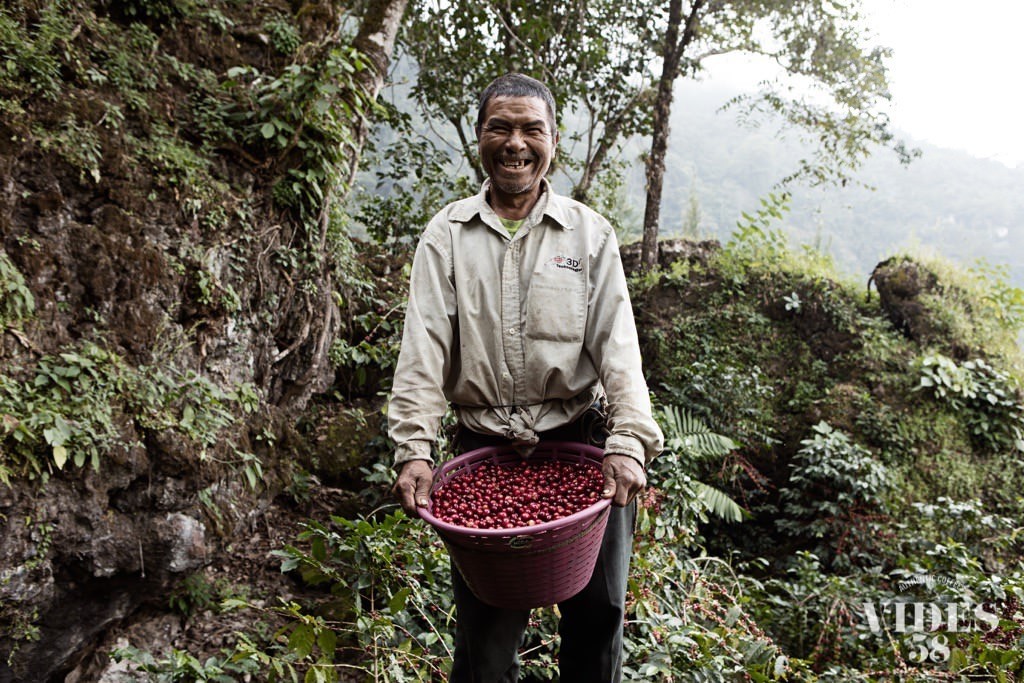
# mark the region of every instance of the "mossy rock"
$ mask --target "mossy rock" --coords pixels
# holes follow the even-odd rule
[[[894,258],[881,262],[875,267],[871,279],[878,291],[881,305],[887,316],[894,326],[908,338],[921,343],[935,337],[943,331],[936,328],[936,323],[922,297],[935,292],[939,287],[938,277],[919,263],[906,258]]]
[[[310,472],[314,473],[326,484],[346,484],[360,479],[360,467],[365,466],[374,455],[370,443],[379,437],[381,428],[381,416],[379,411],[351,407],[340,407],[336,410],[325,410],[320,416],[314,432],[310,436],[309,462],[305,463]]]

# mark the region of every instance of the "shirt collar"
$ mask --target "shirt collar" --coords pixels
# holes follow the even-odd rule
[[[565,198],[554,192],[546,178],[541,178],[541,194],[537,203],[527,217],[526,223],[533,225],[540,222],[541,218],[545,216],[551,218],[553,222],[564,229],[571,230],[575,228],[568,219],[568,212],[565,203]],[[469,222],[478,215],[487,223],[500,224],[497,215],[487,201],[487,194],[491,185],[490,179],[486,179],[482,185],[479,193],[460,202],[456,203],[449,215],[452,220],[460,222]],[[492,222],[486,219],[493,217]]]

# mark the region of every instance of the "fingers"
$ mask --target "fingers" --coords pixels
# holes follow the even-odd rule
[[[432,477],[425,477],[418,480],[415,490],[415,499],[417,507],[424,507],[428,506],[430,490],[432,482]]]
[[[397,498],[402,508],[407,514],[411,515],[415,513],[415,508],[413,494],[414,489],[409,486],[409,482],[400,477],[395,483],[392,488],[392,495]]]
[[[602,498],[612,498],[612,504],[619,507],[625,507],[646,485],[646,476],[641,465],[631,457],[622,455],[612,454],[606,456],[603,461],[602,470],[605,480],[605,486],[602,494]]]
[[[429,501],[429,493],[433,479],[433,475],[429,462],[422,460],[413,460],[404,464],[392,489],[392,493],[399,501],[404,511],[410,516],[419,517],[418,507],[426,507]]]
[[[613,498],[615,495],[618,487],[615,479],[610,467],[603,467],[604,485],[602,492],[601,498]]]

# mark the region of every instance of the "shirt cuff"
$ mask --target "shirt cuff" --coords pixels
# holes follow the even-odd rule
[[[605,456],[610,455],[624,455],[632,458],[638,462],[643,468],[646,468],[645,451],[643,444],[639,439],[631,436],[620,434],[612,434],[608,436],[605,445]]]
[[[432,442],[426,441],[408,441],[396,447],[394,467],[398,468],[408,461],[417,460],[424,460],[433,465],[433,459],[431,453]]]

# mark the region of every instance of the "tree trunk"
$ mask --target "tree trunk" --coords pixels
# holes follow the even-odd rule
[[[663,67],[657,90],[657,96],[653,110],[652,125],[653,129],[651,149],[645,165],[647,187],[640,268],[648,271],[658,263],[658,238],[665,160],[669,135],[674,83],[679,74],[681,58],[688,44],[692,41],[696,27],[698,14],[703,4],[702,0],[694,0],[681,37],[680,32],[683,23],[682,0],[671,0],[663,54]]]
[[[589,195],[589,191],[594,179],[605,161],[613,143],[618,139],[623,122],[629,110],[627,109],[617,118],[609,122],[604,133],[599,141],[594,153],[585,163],[583,174],[578,184],[573,188],[572,197],[578,201],[586,203]]]
[[[324,265],[316,278],[315,292],[305,295],[290,325],[296,332],[289,346],[275,357],[271,399],[280,406],[302,407],[311,395],[331,384],[332,372],[328,357],[330,346],[340,323],[340,315],[333,298],[333,281],[329,267]],[[360,101],[360,95],[370,101],[377,98],[386,77],[396,37],[408,0],[370,0],[358,32],[352,43],[368,60],[369,66],[355,75],[356,83],[362,93],[339,93],[338,97],[348,97],[352,101]],[[320,214],[319,235],[308,235],[307,239],[317,239],[316,247],[322,252],[326,251],[331,201],[344,201],[358,169],[361,153],[369,132],[369,120],[357,112],[353,117],[351,142],[339,168],[339,177],[345,179],[343,186],[325,198]]]
[[[354,46],[369,58],[373,68],[364,70],[358,74],[358,79],[369,99],[375,99],[383,86],[390,62],[398,29],[409,0],[372,0],[368,6],[359,31],[353,42]],[[354,171],[359,162],[359,155],[368,128],[364,118],[355,123],[359,132],[357,140],[359,147],[348,161]]]
[[[478,187],[486,180],[486,176],[484,172],[476,151],[476,146],[469,138],[467,134],[460,118],[456,116],[452,116],[447,119],[452,125],[456,131],[459,138],[462,149],[463,156],[467,161],[474,172],[474,176]]]

